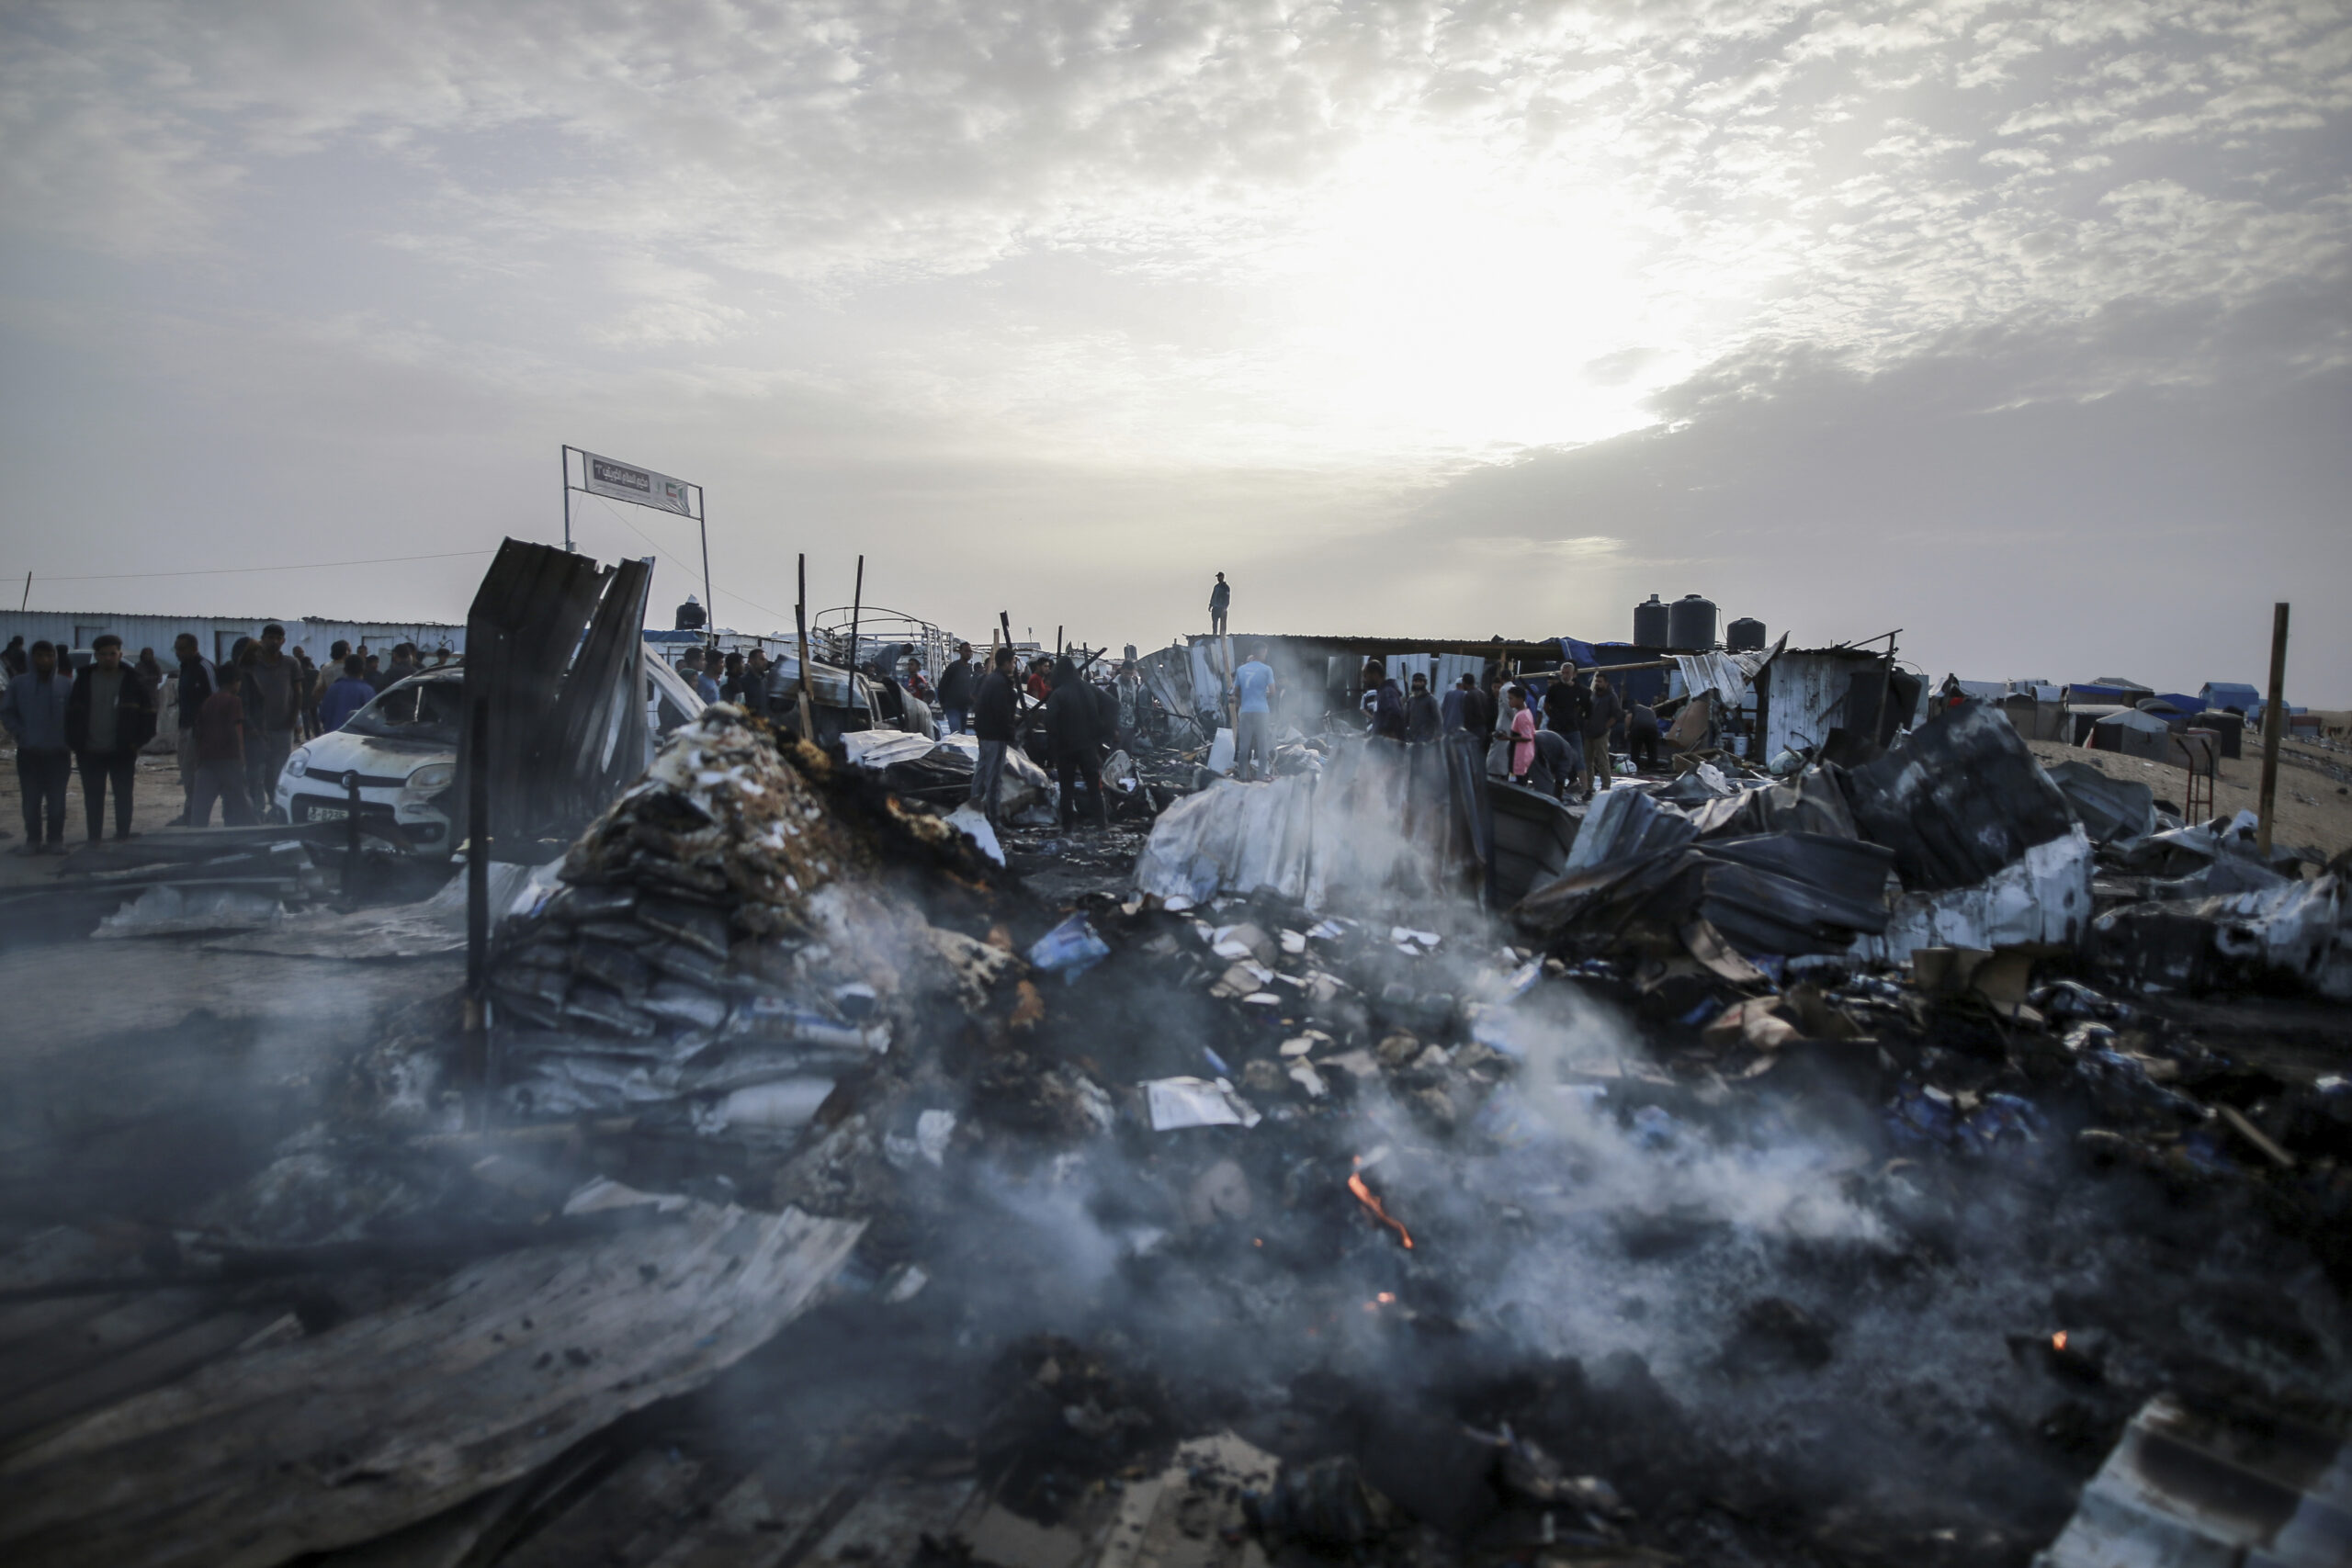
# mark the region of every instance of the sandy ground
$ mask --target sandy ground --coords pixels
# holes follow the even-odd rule
[[[2276,795],[2275,843],[2317,849],[2330,858],[2352,847],[2352,755],[2304,743],[2283,743]],[[2045,766],[2066,761],[2086,761],[2111,777],[2148,784],[2159,800],[2178,807],[2186,803],[2187,776],[2183,770],[2146,760],[2046,741],[2032,741],[2030,748]],[[2222,761],[2214,795],[2217,812],[2225,817],[2257,808],[2261,770],[2259,748],[2251,747],[2242,759]]]
[[[139,759],[133,817],[134,833],[161,829],[183,809],[177,761],[173,756],[142,756]],[[0,850],[14,850],[25,843],[22,799],[13,746],[0,750]],[[0,854],[0,887],[44,880],[53,874],[60,862],[54,858]],[[69,785],[64,840],[69,848],[85,841],[84,805],[78,772]],[[108,798],[105,831],[112,833],[113,804]]]

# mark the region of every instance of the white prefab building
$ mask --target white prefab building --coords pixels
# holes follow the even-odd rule
[[[101,634],[111,633],[121,637],[127,658],[136,659],[142,649],[152,648],[160,660],[170,664],[175,639],[183,632],[195,635],[206,657],[218,660],[225,657],[239,637],[257,637],[263,626],[274,622],[286,627],[288,649],[302,647],[315,661],[324,661],[333,644],[339,639],[386,656],[398,642],[413,642],[426,656],[446,646],[454,655],[464,651],[465,627],[460,624],[418,622],[346,621],[324,617],[248,617],[125,614],[89,611],[0,613],[0,646],[21,635],[28,646],[42,639],[68,649],[86,649]]]

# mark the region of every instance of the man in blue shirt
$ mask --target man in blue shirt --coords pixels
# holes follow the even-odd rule
[[[343,661],[340,676],[328,687],[319,702],[319,716],[322,733],[341,730],[349,718],[378,694],[376,689],[365,679],[365,660],[356,655],[347,655]]]
[[[0,722],[17,743],[17,761],[27,840],[12,852],[31,855],[62,852],[72,758],[67,740],[65,716],[74,678],[60,670],[57,650],[49,641],[40,639],[29,648],[27,671],[15,676],[0,698]]]
[[[1271,698],[1274,690],[1274,674],[1265,660],[1267,649],[1261,643],[1251,648],[1250,659],[1234,672],[1233,683],[1238,712],[1235,750],[1236,775],[1247,783],[1254,777],[1253,756],[1268,778],[1272,778]]]

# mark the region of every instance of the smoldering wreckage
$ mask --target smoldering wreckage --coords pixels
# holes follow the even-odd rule
[[[2143,788],[2038,765],[1997,710],[1963,703],[1859,759],[1770,778],[1727,757],[1541,810],[1451,744],[1297,735],[1273,781],[1242,785],[1165,755],[1131,775],[1128,818],[1074,864],[1050,827],[990,833],[956,803],[956,748],[712,708],[673,728],[640,773],[594,727],[634,722],[591,689],[629,663],[577,567],[512,579],[502,662],[469,665],[500,702],[554,716],[488,767],[497,835],[547,851],[481,878],[493,923],[476,1016],[455,993],[405,1003],[353,1051],[334,1113],[168,1227],[68,1224],[28,1235],[0,1268],[0,1545],[12,1563],[974,1563],[1021,1568],[1262,1563],[2323,1563],[2352,1554],[2346,1289],[2352,1284],[2352,1098],[2341,1075],[2352,962],[2341,865],[2255,849],[2244,824],[2171,820]],[[423,942],[458,929],[457,892],[343,915]],[[550,594],[587,637],[526,634]]]

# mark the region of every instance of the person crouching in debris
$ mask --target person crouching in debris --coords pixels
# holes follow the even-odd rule
[[[1267,649],[1262,643],[1250,648],[1249,659],[1237,669],[1231,681],[1238,708],[1234,759],[1237,777],[1243,782],[1251,782],[1261,768],[1266,777],[1272,777],[1271,699],[1275,688],[1274,673],[1266,660]]]
[[[1524,687],[1514,683],[1506,688],[1505,696],[1509,715],[1507,730],[1511,741],[1510,774],[1514,782],[1524,783],[1536,760],[1537,750],[1535,740],[1537,730],[1533,713],[1527,705]]]
[[[1016,656],[1010,647],[996,649],[990,671],[975,683],[972,713],[973,729],[978,743],[970,798],[992,825],[999,825],[1001,785],[1008,750],[1014,740],[1016,708],[1013,677]]]
[[[1406,739],[1410,742],[1424,742],[1437,740],[1445,727],[1443,717],[1436,698],[1430,692],[1428,675],[1421,673],[1412,675],[1412,685],[1406,710]]]
[[[1649,704],[1637,698],[1627,711],[1625,719],[1628,748],[1635,773],[1645,773],[1659,768],[1659,745],[1661,728],[1657,712]]]
[[[1080,676],[1073,661],[1064,655],[1056,665],[1046,711],[1050,753],[1054,761],[1060,796],[1060,820],[1065,828],[1075,825],[1079,812],[1078,788],[1082,784],[1092,801],[1092,812],[1100,827],[1108,828],[1107,808],[1100,775],[1097,744],[1098,711],[1092,692]]]

